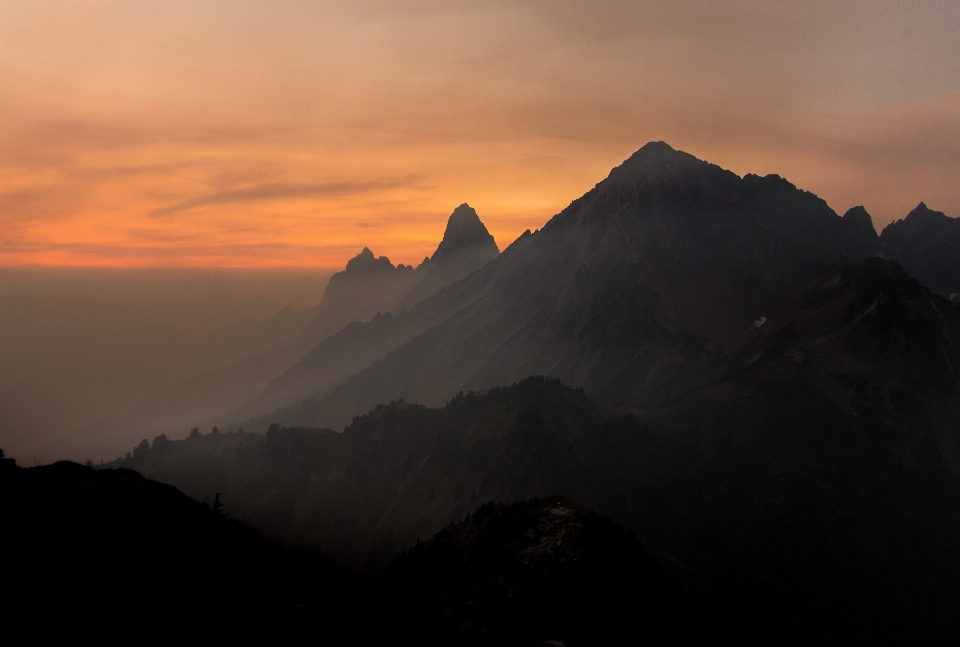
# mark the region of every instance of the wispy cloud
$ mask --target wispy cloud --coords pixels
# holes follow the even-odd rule
[[[203,206],[233,203],[276,200],[327,195],[366,193],[414,186],[418,182],[418,178],[406,178],[389,181],[365,182],[350,182],[305,184],[273,183],[263,184],[241,189],[222,191],[196,197],[151,211],[150,215],[155,217],[168,215]]]

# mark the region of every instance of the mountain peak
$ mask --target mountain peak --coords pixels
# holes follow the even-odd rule
[[[387,271],[394,269],[394,267],[387,257],[383,256],[376,258],[368,247],[364,247],[360,253],[347,262],[346,267],[346,272],[357,273],[365,273]]]
[[[662,141],[655,141],[646,144],[634,153],[620,165],[611,170],[607,180],[618,181],[634,181],[639,177],[648,176],[657,176],[663,174],[672,175],[680,170],[687,170],[698,167],[710,167],[709,163],[703,161],[688,153],[674,149],[668,144]]]
[[[897,261],[912,275],[932,291],[952,301],[960,291],[960,243],[960,218],[954,218],[929,208],[922,202],[903,219],[892,222],[881,232],[880,239],[883,256]]]
[[[886,227],[883,232],[888,240],[905,235],[910,236],[933,237],[945,229],[950,229],[957,226],[957,219],[949,217],[942,212],[929,209],[924,202],[920,202],[904,219],[895,221]]]
[[[941,223],[951,219],[942,212],[931,210],[924,202],[920,202],[916,208],[915,208],[907,215],[905,220]]]
[[[457,207],[449,217],[443,238],[431,260],[437,260],[452,253],[465,249],[477,247],[490,252],[494,255],[498,254],[499,250],[492,236],[479,218],[475,210],[465,202]]]

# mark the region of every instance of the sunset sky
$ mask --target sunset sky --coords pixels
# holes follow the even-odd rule
[[[366,245],[396,262],[415,263],[434,251],[449,213],[463,201],[474,206],[502,248],[526,229],[538,228],[648,140],[660,140],[738,173],[777,173],[824,198],[838,212],[863,203],[879,229],[923,200],[932,208],[960,217],[960,2],[781,2],[739,1],[679,2],[308,2],[212,0],[112,1],[0,0],[0,265],[53,265],[337,268]]]

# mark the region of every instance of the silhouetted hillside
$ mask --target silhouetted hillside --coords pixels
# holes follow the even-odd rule
[[[91,625],[149,639],[199,637],[278,641],[316,639],[327,644],[368,644],[409,640],[421,644],[539,644],[543,638],[560,638],[574,646],[636,635],[637,620],[643,621],[643,637],[718,635],[714,622],[685,623],[686,613],[719,620],[722,612],[702,595],[691,595],[646,554],[635,537],[608,519],[566,499],[554,498],[505,506],[483,505],[463,522],[441,530],[436,537],[403,553],[378,582],[363,582],[314,555],[273,545],[225,514],[218,496],[211,508],[127,469],[93,469],[68,462],[23,470],[0,455],[0,509],[5,523],[1,546],[8,559],[4,575],[5,617],[14,623],[70,635]],[[150,452],[171,451],[162,440]]]
[[[402,627],[418,627],[423,635],[444,644],[540,644],[547,639],[571,645],[619,644],[730,635],[715,624],[720,611],[681,589],[679,581],[671,579],[663,568],[647,556],[637,538],[607,518],[559,496],[507,505],[484,504],[462,521],[442,529],[436,536],[411,548],[391,563],[383,579],[385,597],[396,602]]]
[[[189,629],[226,635],[263,630],[278,638],[299,630],[322,631],[331,638],[357,630],[349,625],[361,593],[360,580],[333,567],[328,561],[306,553],[282,549],[261,538],[257,533],[224,515],[219,499],[213,501],[213,509],[189,498],[170,486],[151,481],[128,469],[96,470],[68,462],[26,469],[4,464],[0,470],[0,515],[3,519],[2,548],[5,561],[3,585],[8,632],[15,626],[45,633],[51,629],[74,633],[90,627],[114,627],[152,637]]]
[[[890,224],[881,232],[880,241],[883,256],[897,261],[912,275],[934,292],[951,300],[956,300],[960,291],[960,219],[948,217],[941,212],[931,210],[921,203],[906,218]]]

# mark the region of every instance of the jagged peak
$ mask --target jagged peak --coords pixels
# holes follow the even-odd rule
[[[456,251],[469,248],[477,248],[492,255],[500,254],[494,239],[480,219],[475,210],[465,202],[457,207],[449,217],[443,238],[431,260],[437,260]]]
[[[346,272],[353,273],[365,273],[387,271],[395,269],[392,264],[386,256],[375,257],[371,250],[365,246],[362,251],[356,256],[349,260],[346,265]]]
[[[957,218],[951,218],[942,212],[929,209],[924,202],[920,202],[905,218],[896,220],[888,225],[883,231],[881,236],[889,240],[891,236],[895,237],[910,232],[914,234],[921,232],[931,233],[939,230],[944,227],[951,227],[960,222]]]
[[[906,216],[905,220],[915,219],[934,220],[950,219],[951,218],[942,212],[930,209],[925,203],[921,201],[916,208],[915,208]]]

